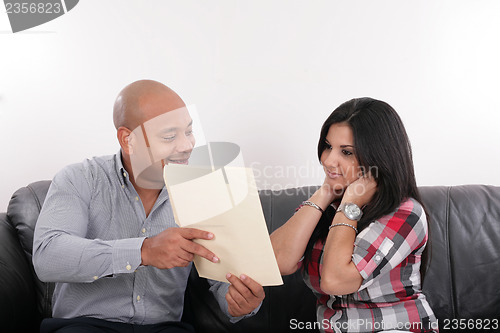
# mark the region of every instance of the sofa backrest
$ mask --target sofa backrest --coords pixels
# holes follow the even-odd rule
[[[430,230],[432,249],[432,257],[424,285],[424,291],[442,326],[445,319],[500,318],[500,290],[496,283],[500,270],[500,187],[481,185],[465,185],[450,187],[420,187],[422,197],[430,218]],[[185,319],[191,322],[202,332],[279,332],[290,328],[290,321],[311,322],[315,320],[314,297],[301,280],[299,273],[284,277],[284,286],[266,287],[266,298],[258,315],[231,326],[208,294],[204,279],[198,279],[195,269],[191,274],[188,290],[186,294]],[[34,226],[51,181],[40,181],[17,190],[10,201],[6,219],[13,228],[7,232],[17,232],[26,258],[26,267],[35,278],[37,312],[42,317],[50,316],[53,284],[40,282],[34,274],[31,258]],[[302,201],[312,195],[317,187],[309,186],[278,191],[260,190],[260,197],[269,232],[273,231],[285,223]]]
[[[500,288],[498,284],[500,276],[500,187],[481,185],[464,185],[449,187],[441,186],[423,187],[419,189],[426,208],[430,216],[431,244],[431,260],[429,269],[426,275],[423,287],[424,293],[428,296],[431,306],[439,319],[441,325],[445,325],[449,319],[500,319]]]

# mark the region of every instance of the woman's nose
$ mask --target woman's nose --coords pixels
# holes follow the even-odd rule
[[[328,168],[331,168],[338,167],[339,163],[338,162],[338,157],[333,150],[329,150],[331,151],[326,151],[322,154],[324,154],[323,165]]]

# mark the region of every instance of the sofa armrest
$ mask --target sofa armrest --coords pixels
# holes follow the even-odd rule
[[[0,320],[2,323],[2,331],[9,332],[37,332],[41,318],[38,318],[36,308],[36,299],[35,286],[30,266],[18,240],[16,230],[9,224],[5,213],[0,213]]]

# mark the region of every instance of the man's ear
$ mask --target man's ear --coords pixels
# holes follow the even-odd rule
[[[123,126],[118,128],[117,133],[117,137],[122,150],[123,151],[127,154],[129,155],[133,154],[133,147],[135,143],[134,136],[134,135],[131,130]]]

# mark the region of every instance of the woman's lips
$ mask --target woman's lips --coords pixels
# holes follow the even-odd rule
[[[340,174],[335,172],[331,172],[327,170],[325,170],[326,173],[329,178],[334,179],[339,178],[341,175]]]

